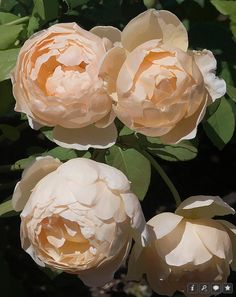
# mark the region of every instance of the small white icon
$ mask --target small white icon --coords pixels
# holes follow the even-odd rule
[[[220,290],[220,286],[218,285],[214,285],[213,288],[214,291],[219,291]]]
[[[190,287],[190,291],[193,292],[195,291],[195,284],[192,284]]]
[[[207,292],[208,288],[208,287],[205,283],[203,286],[202,284],[201,291],[203,292]]]
[[[225,287],[225,291],[230,291],[231,290],[231,286],[230,285],[226,285]]]

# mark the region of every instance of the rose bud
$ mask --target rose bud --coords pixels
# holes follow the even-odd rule
[[[126,258],[130,249],[132,238],[138,240],[145,227],[145,220],[138,199],[130,190],[130,183],[122,172],[110,166],[87,159],[79,158],[70,160],[63,164],[51,157],[37,159],[23,174],[21,181],[17,184],[13,196],[13,205],[16,210],[24,209],[21,214],[21,241],[23,249],[31,256],[38,265],[60,270],[78,275],[87,286],[101,286],[112,280],[115,272],[119,268]]]
[[[107,82],[108,90],[114,101],[114,110],[118,118],[129,128],[147,136],[159,137],[163,143],[176,143],[184,139],[192,139],[196,135],[198,123],[203,119],[207,106],[226,93],[226,83],[215,76],[216,66],[216,60],[209,50],[197,51],[188,50],[188,35],[184,26],[176,16],[169,11],[150,9],[139,15],[129,22],[121,33],[121,43],[107,52],[100,70],[101,75]]]
[[[187,290],[188,285],[192,283],[225,283],[230,273],[230,266],[235,272],[236,268],[236,227],[225,220],[211,219],[215,216],[221,216],[231,214],[235,214],[235,210],[223,201],[220,197],[214,196],[193,196],[182,202],[174,214],[168,212],[157,215],[147,222],[147,226],[149,231],[146,240],[146,247],[142,248],[139,243],[134,245],[129,263],[129,278],[138,280],[145,274],[148,282],[153,290],[159,294],[171,296],[177,291],[181,291],[187,296],[192,296],[192,293]],[[204,293],[204,296],[210,296],[211,294]],[[202,296],[202,294],[196,294],[193,296]]]

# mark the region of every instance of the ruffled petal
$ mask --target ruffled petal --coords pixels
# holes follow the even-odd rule
[[[23,172],[21,181],[17,183],[16,187],[15,187],[12,199],[12,203],[13,207],[16,211],[21,211],[24,207],[28,200],[30,196],[32,191],[37,183],[45,176],[51,172],[56,170],[62,163],[59,160],[49,156],[45,156],[47,157],[37,157],[35,161],[26,168]]]
[[[70,148],[78,150],[87,150],[91,147],[96,148],[108,148],[115,144],[117,136],[117,132],[116,127],[113,122],[111,125],[105,128],[98,128],[93,125],[88,126],[83,128],[75,129],[69,129],[58,126],[55,127],[53,131],[53,141],[60,146],[66,148]]]
[[[215,216],[222,216],[231,214],[235,214],[235,210],[232,208],[219,197],[217,196],[206,196],[201,195],[197,196],[194,196],[190,197],[182,202],[176,210],[175,213],[182,216],[186,218],[194,219],[199,218],[211,218]]]
[[[214,100],[221,97],[226,93],[226,84],[224,80],[217,77],[216,74],[217,62],[212,52],[208,50],[204,49],[203,51],[195,51],[193,52],[195,61],[199,68],[202,73],[206,87],[211,97],[212,101],[216,101]]]
[[[184,26],[180,21],[175,15],[168,11],[162,10],[158,11],[154,9],[149,9],[139,15],[129,22],[122,32],[121,39],[123,45],[128,51],[132,51],[136,47],[141,44],[149,40],[158,39],[162,40],[164,44],[174,47],[182,49],[184,51],[186,51],[188,47],[188,37],[187,32]]]

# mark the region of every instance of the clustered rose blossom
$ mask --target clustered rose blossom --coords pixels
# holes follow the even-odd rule
[[[188,51],[188,35],[184,26],[175,15],[167,11],[150,9],[131,20],[121,33],[121,41],[119,45],[108,51],[101,67],[101,73],[108,84],[108,89],[114,101],[114,111],[120,120],[131,129],[148,136],[159,137],[165,143],[175,143],[185,139],[195,138],[198,123],[202,120],[208,105],[225,94],[226,90],[225,81],[215,77],[216,61],[212,53],[208,50],[198,51]]]
[[[143,249],[137,242],[132,251],[129,263],[129,278],[138,280],[145,274],[152,289],[159,294],[171,296],[177,291],[182,291],[187,297],[192,295],[186,290],[189,283],[225,283],[230,273],[230,265],[232,270],[236,271],[236,226],[224,220],[218,220],[211,219],[215,216],[221,216],[231,214],[235,214],[235,211],[219,197],[215,196],[192,196],[182,202],[176,210],[175,214],[167,212],[157,215],[147,222],[149,232],[144,233],[144,241],[146,237],[146,245]],[[196,294],[193,296],[203,296]],[[209,296],[212,294],[203,294]]]
[[[22,246],[40,266],[46,266],[78,275],[85,284],[92,286],[101,286],[112,280],[115,272],[127,256],[131,246],[132,237],[139,241],[140,232],[145,228],[145,222],[139,202],[136,196],[130,192],[130,183],[122,172],[107,165],[87,159],[79,158],[70,160],[63,164],[51,157],[39,157],[24,173],[21,181],[17,184],[13,196],[13,205],[16,210],[23,210],[21,214],[21,238]]]
[[[100,63],[108,49],[112,47],[112,42],[106,38],[101,38],[92,33],[85,30],[74,23],[56,24],[47,29],[36,34],[26,41],[20,51],[16,66],[12,76],[13,88],[13,92],[16,99],[15,111],[24,112],[27,116],[31,127],[36,128],[43,126],[55,127],[53,131],[54,142],[62,146],[85,150],[91,146],[96,147],[108,147],[115,143],[117,133],[114,124],[112,124],[114,117],[112,110],[112,100],[108,95],[105,88],[103,79],[99,78],[99,67]]]
[[[186,29],[175,15],[167,11],[150,9],[139,15],[129,22],[122,32],[112,26],[99,26],[92,28],[90,32],[83,29],[74,23],[54,25],[48,29],[38,33],[28,40],[21,49],[15,70],[12,77],[13,85],[13,92],[16,99],[16,110],[27,114],[31,126],[37,128],[41,125],[54,127],[53,134],[54,141],[60,146],[82,150],[90,147],[105,148],[115,144],[117,133],[113,122],[115,115],[128,127],[147,136],[160,137],[164,143],[175,143],[185,139],[195,138],[198,123],[203,119],[207,106],[226,93],[226,83],[215,76],[216,66],[216,60],[209,50],[197,51],[188,50],[188,37]]]
[[[192,51],[188,49],[188,38],[186,29],[177,17],[168,11],[150,9],[131,20],[122,32],[112,26],[98,26],[86,31],[74,23],[57,24],[32,36],[22,47],[12,76],[13,90],[16,101],[15,110],[26,114],[31,128],[38,129],[43,126],[53,127],[53,141],[63,147],[84,150],[90,148],[108,148],[116,142],[117,133],[114,121],[115,117],[131,129],[146,136],[159,137],[163,143],[174,143],[195,137],[199,122],[203,119],[207,106],[225,94],[226,88],[225,82],[215,76],[216,61],[211,51]],[[154,217],[146,224],[138,198],[130,191],[130,183],[122,172],[107,165],[83,158],[72,159],[63,164],[57,159],[49,157],[39,157],[24,170],[21,181],[15,187],[12,202],[15,211],[21,211],[21,238],[22,246],[38,265],[76,274],[89,286],[101,286],[112,280],[115,272],[127,258],[134,238],[135,243],[130,256],[128,274],[130,279],[140,280],[144,273],[152,289],[159,294],[173,295],[177,290],[186,293],[187,284],[191,282],[226,282],[231,268],[236,271],[236,257],[233,251],[236,247],[236,227],[225,220],[212,220],[214,216],[234,214],[234,210],[219,197],[203,196],[190,197],[180,204],[175,213],[163,213]]]

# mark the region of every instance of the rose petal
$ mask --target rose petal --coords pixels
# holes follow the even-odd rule
[[[194,196],[190,197],[182,202],[178,207],[175,212],[177,214],[182,216],[186,218],[196,219],[197,218],[211,218],[215,216],[222,216],[230,214],[235,214],[235,210],[232,208],[219,197],[217,196],[206,196],[200,195],[198,196]]]
[[[122,65],[124,62],[126,57],[126,53],[124,49],[120,47],[115,47],[113,48],[107,52],[102,62],[101,63],[100,71],[100,75],[104,80],[107,85],[107,90],[110,95],[114,95],[112,94],[116,92],[116,83],[118,75]]]
[[[152,226],[155,234],[155,238],[154,240],[163,238],[165,236],[174,230],[182,220],[183,218],[184,217],[168,212],[164,213],[162,213],[158,215],[155,216],[147,222],[147,225]]]
[[[174,144],[178,143],[183,140],[186,140],[195,138],[197,131],[198,124],[200,123],[204,116],[206,111],[207,102],[207,98],[206,98],[199,107],[197,111],[192,116],[185,118],[176,124],[175,129],[174,127],[171,131],[164,135],[160,137],[160,138],[163,143],[170,144]]]
[[[146,234],[147,230],[145,230],[146,224],[144,216],[138,198],[132,193],[123,193],[125,194],[121,194],[121,195],[124,205],[125,210],[128,216],[130,217],[131,221],[131,226],[133,230],[133,238],[137,241],[141,240],[144,246],[145,244],[147,235]]]
[[[16,211],[20,211],[23,209],[29,198],[33,189],[38,182],[45,176],[51,172],[55,170],[62,164],[59,160],[54,158],[50,156],[45,156],[47,157],[37,157],[35,161],[26,168],[23,172],[21,181],[17,183],[16,187],[15,187],[12,199],[12,203],[13,207]]]
[[[221,97],[226,93],[226,84],[224,80],[217,77],[216,74],[217,63],[215,58],[212,52],[206,49],[202,51],[193,51],[195,61],[199,68],[202,73],[206,87],[208,91],[210,94],[212,101],[216,101],[214,100]]]
[[[180,21],[175,15],[168,11],[162,10],[158,11],[154,9],[149,9],[139,15],[129,22],[122,32],[121,36],[122,44],[128,51],[132,51],[136,47],[141,44],[149,40],[156,39],[161,39],[164,44],[182,49],[184,51],[186,51],[188,47],[188,37],[187,32],[184,26]]]
[[[225,227],[226,227],[226,231],[227,231],[229,236],[231,240],[232,247],[233,253],[233,260],[231,264],[231,266],[232,270],[236,271],[236,253],[235,255],[236,247],[236,226],[227,221],[223,220],[216,220],[219,222]]]
[[[126,258],[129,252],[131,244],[131,241],[129,241],[120,252],[117,256],[106,260],[105,262],[98,266],[80,273],[79,274],[80,279],[84,282],[85,285],[92,287],[104,286],[107,283],[113,280],[115,271],[120,267],[122,263]]]
[[[229,260],[227,259],[232,259],[232,251],[230,239],[225,229],[226,228],[223,228],[221,224],[217,223],[217,221],[206,219],[202,219],[198,220],[195,220],[193,226],[194,229],[197,234],[205,246],[211,253],[219,258]]]
[[[198,265],[206,262],[212,258],[212,255],[207,249],[199,238],[194,231],[193,224],[186,222],[183,234],[180,241],[177,246],[173,246],[170,240],[170,235],[166,238],[158,240],[157,245],[160,249],[160,250],[165,256],[166,264],[174,266],[181,266],[190,263],[194,265]],[[164,253],[169,249],[171,251],[168,253]]]
[[[55,127],[53,131],[53,141],[60,146],[66,148],[70,148],[78,150],[87,150],[91,147],[96,148],[107,148],[112,146],[116,141],[117,135],[117,131],[114,123],[109,126],[105,128],[98,128],[93,125],[78,129],[68,129],[58,126]]]
[[[115,27],[111,26],[95,26],[89,31],[96,35],[100,37],[101,38],[108,38],[113,43],[122,41],[121,40],[121,31]]]

